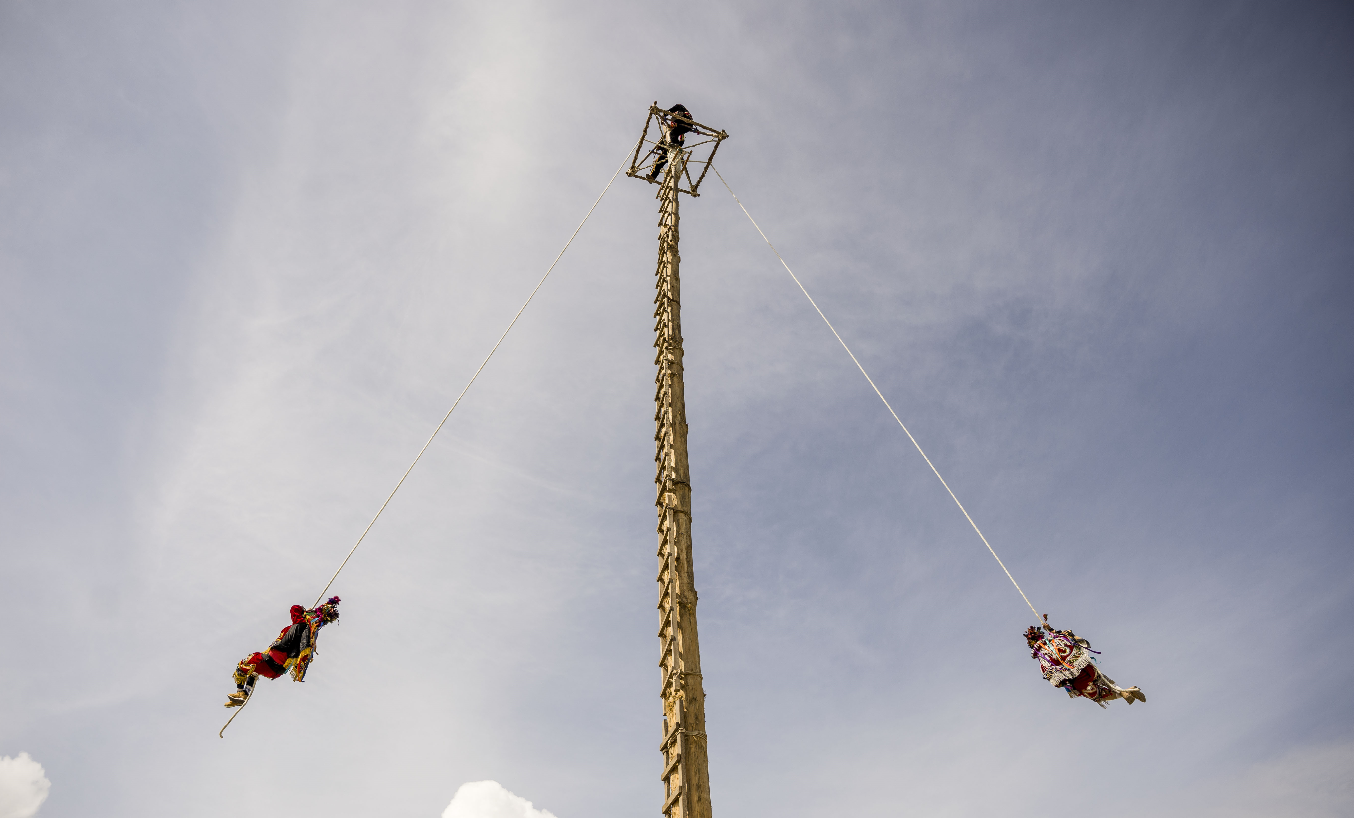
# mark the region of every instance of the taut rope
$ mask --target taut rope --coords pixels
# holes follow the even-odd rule
[[[555,267],[562,256],[584,225],[625,165],[624,160],[592,205],[585,216],[516,314],[505,330],[430,436],[349,552],[322,591],[316,601],[315,606],[319,605],[332,584],[401,486],[475,381]],[[626,162],[631,154],[627,151]]]
[[[960,501],[894,410],[862,365],[810,295],[766,235],[716,168],[716,174],[784,267],[854,362],[891,414],[957,505],[980,538],[1037,618],[1039,614]]]

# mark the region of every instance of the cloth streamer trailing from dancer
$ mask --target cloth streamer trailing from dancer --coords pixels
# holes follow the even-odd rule
[[[243,705],[252,693],[259,676],[274,679],[290,672],[295,682],[302,682],[314,655],[319,631],[323,626],[338,621],[340,597],[332,596],[323,604],[309,610],[298,604],[291,607],[291,624],[281,630],[278,637],[265,652],[255,652],[238,663],[233,677],[237,690],[229,694],[225,707],[238,707]]]
[[[1047,622],[1047,615],[1044,615],[1043,630],[1036,626],[1029,627],[1025,634],[1027,644],[1032,650],[1032,657],[1039,661],[1043,677],[1055,686],[1065,690],[1070,698],[1085,697],[1105,708],[1105,702],[1121,698],[1131,705],[1135,700],[1145,702],[1145,696],[1138,687],[1121,688],[1098,668],[1091,654],[1100,653],[1091,649],[1090,642],[1069,630],[1055,630]]]

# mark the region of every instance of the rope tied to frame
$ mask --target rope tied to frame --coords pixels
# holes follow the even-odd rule
[[[1001,568],[1036,617],[1040,616],[1037,611],[951,488],[879,389],[871,377],[801,282],[734,192],[717,168],[715,173],[796,284],[845,350],[885,406],[951,497]]]

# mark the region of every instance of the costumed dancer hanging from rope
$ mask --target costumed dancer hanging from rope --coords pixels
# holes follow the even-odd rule
[[[1068,630],[1054,630],[1044,614],[1043,631],[1037,626],[1028,627],[1025,636],[1027,644],[1032,650],[1031,656],[1039,661],[1043,677],[1056,687],[1064,689],[1070,698],[1085,697],[1105,708],[1105,702],[1121,698],[1131,705],[1135,700],[1145,702],[1145,696],[1138,687],[1121,688],[1098,668],[1091,655],[1100,653],[1091,649],[1090,642]]]
[[[309,610],[300,605],[292,605],[290,612],[292,624],[282,629],[278,637],[265,652],[255,652],[239,662],[233,677],[237,689],[229,694],[225,707],[242,707],[252,694],[259,675],[273,680],[290,671],[295,682],[303,682],[310,663],[313,659],[320,629],[330,623],[337,622],[339,616],[338,605],[341,599],[334,595],[323,604]]]
[[[1090,698],[1103,708],[1105,702],[1121,697],[1131,704],[1134,700],[1145,702],[1145,696],[1137,687],[1121,688],[1101,672],[1091,658],[1090,642],[1068,630],[1056,631],[1047,622],[1047,615],[1043,615],[1043,628],[1048,633],[1041,633],[1039,627],[1030,627],[1026,633],[1027,643],[1040,663],[1045,679],[1068,692],[1069,696]],[[1039,614],[964,506],[841,336],[732,189],[716,167],[718,177],[793,280],[842,346],[890,413],[956,504],[1032,612]]]

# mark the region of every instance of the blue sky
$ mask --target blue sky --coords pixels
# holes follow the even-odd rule
[[[438,816],[462,784],[490,779],[560,818],[656,812],[661,802],[652,478],[652,188],[621,177],[334,587],[345,606],[304,686],[273,681],[219,740],[232,664],[270,639],[295,601],[309,605],[636,138],[649,102],[685,102],[699,120],[729,130],[719,166],[936,463],[1037,606],[1093,641],[1110,676],[1147,692],[1148,705],[1101,710],[1043,683],[1020,637],[1032,616],[946,494],[717,180],[682,204],[684,320],[697,571],[714,809],[721,815],[1040,815],[1068,800],[1114,815],[1346,815],[1354,806],[1354,717],[1341,683],[1351,675],[1351,428],[1354,174],[1351,15],[1341,4],[764,3],[620,4],[290,3],[6,4],[0,5],[0,603],[5,649],[0,757],[30,753],[52,784],[39,816],[232,816],[246,800],[307,814]]]

